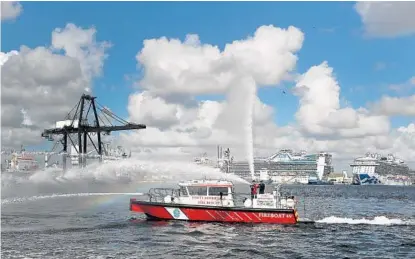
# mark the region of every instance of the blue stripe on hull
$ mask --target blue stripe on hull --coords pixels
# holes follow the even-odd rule
[[[371,185],[382,184],[382,183],[377,177],[368,175],[369,174],[356,174],[354,177],[354,181],[352,182],[356,185]]]

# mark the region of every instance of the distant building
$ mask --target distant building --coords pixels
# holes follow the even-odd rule
[[[332,182],[335,184],[351,184],[352,182],[352,178],[348,177],[346,170],[341,173],[333,173],[328,176],[327,181]]]

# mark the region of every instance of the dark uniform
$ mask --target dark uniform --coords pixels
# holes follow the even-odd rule
[[[259,194],[264,194],[265,192],[265,183],[262,181],[261,180],[259,187]]]

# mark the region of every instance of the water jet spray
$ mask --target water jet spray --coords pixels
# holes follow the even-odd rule
[[[252,180],[256,179],[255,178],[254,171],[255,171],[254,166],[254,153],[253,155],[254,143],[253,133],[254,123],[254,109],[256,93],[256,83],[251,79],[247,79],[249,80],[246,84],[246,107],[245,127],[245,131],[246,143],[245,141],[246,149],[246,155],[248,160],[249,168],[251,175]]]

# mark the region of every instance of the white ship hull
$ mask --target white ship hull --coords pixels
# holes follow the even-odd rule
[[[392,177],[390,176],[380,176],[377,174],[366,174],[362,173],[360,174],[356,174],[354,175],[353,184],[356,185],[384,185],[403,186],[407,186],[412,185],[412,181],[409,177],[399,176]]]
[[[390,154],[387,157],[376,154],[367,153],[365,157],[356,158],[350,166],[352,167],[352,171],[354,176],[353,180],[353,184],[360,185],[376,184],[387,185],[412,185],[412,180],[410,174],[409,166],[405,164],[403,160],[397,158]]]

